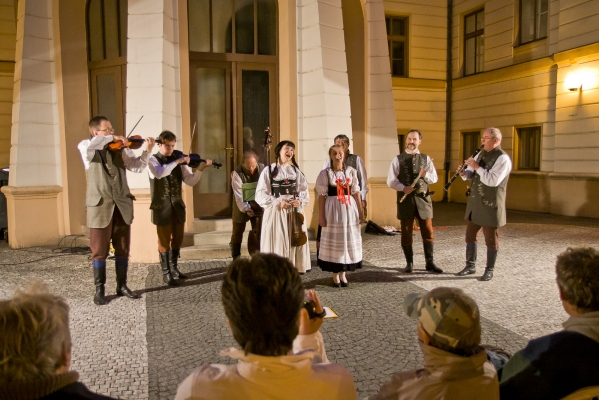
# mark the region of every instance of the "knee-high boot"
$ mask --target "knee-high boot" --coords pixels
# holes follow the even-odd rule
[[[411,273],[413,269],[413,249],[411,245],[409,246],[402,246],[402,249],[404,253],[406,260],[406,266],[404,270],[405,273]]]
[[[241,243],[231,243],[229,244],[231,251],[231,253],[233,260],[237,259],[241,254]]]
[[[170,258],[170,270],[173,277],[173,278],[178,279],[185,279],[188,277],[182,273],[178,270],[178,259],[180,255],[180,249],[171,249],[169,254]]]
[[[94,260],[93,263],[93,268],[95,288],[95,295],[93,300],[96,305],[102,305],[106,304],[105,299],[105,293],[106,271],[106,262]]]
[[[137,299],[140,297],[133,293],[127,286],[128,259],[116,258],[115,263],[116,275],[117,285],[116,296],[124,296],[133,299]]]
[[[456,274],[458,276],[464,276],[472,274],[476,272],[475,266],[477,257],[477,244],[467,244],[466,251],[466,266],[461,271]]]
[[[497,250],[487,250],[487,265],[484,273],[480,280],[483,281],[487,281],[491,280],[493,276],[494,266],[496,261],[497,255]]]
[[[163,282],[170,286],[177,286],[176,282],[173,278],[170,267],[169,252],[160,252],[160,260],[161,268],[163,276]]]
[[[444,271],[443,270],[437,267],[434,263],[434,243],[429,242],[423,244],[426,264],[425,263],[425,267],[428,272],[435,273],[441,273]]]

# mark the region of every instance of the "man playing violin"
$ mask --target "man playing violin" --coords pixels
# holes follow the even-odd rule
[[[149,155],[155,143],[154,139],[150,138],[145,141],[143,153],[137,157],[128,146],[129,142],[126,137],[116,135],[109,120],[102,116],[96,116],[89,121],[90,139],[81,141],[78,146],[85,166],[87,178],[87,193],[86,197],[87,221],[90,232],[90,245],[92,253],[95,287],[94,304],[105,305],[106,260],[111,239],[115,252],[115,264],[117,285],[116,294],[134,299],[139,298],[126,286],[129,254],[131,225],[133,218],[133,203],[134,197],[130,192],[127,181],[126,170],[133,172],[140,173],[146,168]],[[108,145],[119,142],[122,146],[117,150],[108,150]]]
[[[206,159],[193,173],[189,165],[191,158],[175,150],[176,140],[175,134],[165,130],[159,136],[157,141],[159,152],[150,157],[148,163],[151,193],[152,223],[157,226],[158,242],[158,247],[164,283],[174,287],[177,283],[174,278],[184,279],[187,277],[178,270],[178,260],[184,236],[184,225],[186,218],[185,206],[182,196],[182,183],[192,186],[199,182],[204,169],[213,164],[212,160]]]

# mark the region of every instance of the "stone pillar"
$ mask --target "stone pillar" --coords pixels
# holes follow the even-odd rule
[[[128,133],[143,114],[144,116],[134,133],[144,136],[157,137],[162,130],[170,130],[178,136],[178,149],[182,149],[180,94],[178,16],[178,2],[165,0],[129,0],[128,33],[127,64],[126,124]],[[151,224],[149,210],[149,180],[147,170],[140,174],[128,173],[128,181],[138,200],[135,204],[135,218],[132,228],[131,260],[137,262],[158,262],[156,227]],[[193,207],[187,207],[187,213],[193,213]]]
[[[52,0],[21,0],[18,4],[16,49],[12,119],[9,185],[1,189],[7,197],[9,221],[9,238],[11,247],[16,248],[34,245],[56,244],[60,235],[64,233],[62,210],[62,186],[60,158],[60,144],[56,87],[52,4]]]

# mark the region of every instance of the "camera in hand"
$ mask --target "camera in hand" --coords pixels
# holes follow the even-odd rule
[[[303,307],[307,310],[309,318],[310,319],[319,318],[323,318],[326,314],[326,313],[323,309],[323,313],[318,313],[316,310],[316,304],[314,301],[310,300],[305,300],[303,303]]]

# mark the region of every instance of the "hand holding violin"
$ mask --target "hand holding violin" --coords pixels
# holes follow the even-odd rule
[[[190,162],[190,157],[186,155],[184,156],[179,158],[175,160],[175,163],[178,164],[189,164]]]
[[[201,171],[202,171],[207,167],[212,165],[213,163],[211,159],[206,159],[205,162],[200,165],[198,169]]]
[[[291,200],[289,203],[292,207],[299,208],[301,204],[299,199],[295,200]]]
[[[145,139],[145,147],[144,151],[151,152],[156,142],[155,138],[149,137]]]
[[[129,142],[126,136],[113,135],[113,142],[116,143],[117,143],[121,142],[123,147],[127,147]]]

